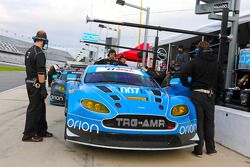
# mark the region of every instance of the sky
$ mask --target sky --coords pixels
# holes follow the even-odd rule
[[[117,37],[117,32],[112,30],[102,29],[98,27],[98,23],[86,23],[86,15],[96,18],[115,21],[122,22],[120,21],[128,22],[139,23],[140,19],[140,10],[125,6],[116,5],[116,0],[38,0],[0,0],[0,35],[3,34],[16,37],[22,39],[31,41],[31,37],[35,35],[36,31],[42,29],[46,31],[50,42],[50,45],[67,48],[80,48],[83,44],[79,42],[84,32],[91,33],[100,34],[100,39],[103,40],[107,37]],[[196,0],[142,0],[142,3],[143,7],[150,7],[150,25],[157,25],[161,26],[191,30],[196,27],[212,22],[212,20],[208,20],[207,15],[196,15],[194,10]],[[126,46],[135,47],[138,43],[139,30],[137,28],[121,27],[121,39],[120,44]],[[250,10],[249,0],[241,0],[241,11]],[[149,41],[153,41],[156,34],[156,31],[149,31]],[[139,6],[141,1],[141,0],[126,0],[126,2]],[[166,32],[159,32],[160,39],[161,39],[171,34]],[[145,12],[143,12],[142,19],[142,23],[145,24]],[[117,29],[118,27],[114,25],[106,25],[113,29]],[[144,31],[143,30],[140,41],[143,42]]]

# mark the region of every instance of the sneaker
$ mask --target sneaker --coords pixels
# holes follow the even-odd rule
[[[44,139],[40,136],[33,136],[33,137],[25,139],[22,139],[23,142],[42,142],[43,140]]]
[[[218,151],[215,150],[207,152],[208,155],[216,154],[217,152]]]
[[[196,156],[197,157],[202,158],[202,153],[197,153],[196,151],[192,151],[192,154]]]

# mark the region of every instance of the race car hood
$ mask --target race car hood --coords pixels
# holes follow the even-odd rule
[[[65,89],[66,86],[66,82],[61,80],[56,80],[52,83],[51,92],[55,93],[56,92],[60,92],[65,93],[65,90],[64,91],[60,90],[58,90],[59,85],[60,87],[64,87]]]
[[[146,114],[144,115],[155,113],[153,114],[160,115],[164,115],[166,114],[166,110],[168,106],[169,100],[167,93],[163,91],[159,88],[154,88],[138,86],[125,85],[109,84],[90,84],[84,89],[90,90],[95,92],[98,96],[102,98],[105,103],[109,103],[113,106],[118,103],[121,107],[120,108],[116,108],[116,110],[120,114]]]

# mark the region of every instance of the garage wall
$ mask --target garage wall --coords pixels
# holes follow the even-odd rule
[[[216,106],[215,113],[215,141],[245,156],[250,157],[250,113],[248,112],[238,110],[224,107],[220,106]]]

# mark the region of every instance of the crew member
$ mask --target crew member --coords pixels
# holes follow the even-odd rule
[[[110,49],[107,56],[109,58],[102,59],[95,62],[94,64],[102,64],[117,65],[118,63],[118,61],[116,59],[116,51],[114,49]]]
[[[178,52],[176,56],[176,64],[177,64],[179,65],[181,69],[189,63],[190,59],[189,55],[187,55],[189,54],[185,52],[184,47],[181,43],[178,47],[178,51],[177,49]]]
[[[126,57],[123,55],[121,55],[118,60],[118,65],[123,66],[128,66],[126,63]]]
[[[202,153],[204,142],[205,139],[206,151],[207,154],[213,154],[217,152],[215,148],[214,137],[214,132],[215,124],[214,126],[215,94],[220,95],[223,90],[223,85],[224,79],[220,65],[217,60],[217,56],[214,54],[210,48],[210,44],[205,41],[201,41],[198,45],[198,49],[200,49],[200,54],[194,59],[192,59],[190,63],[181,70],[180,77],[182,84],[187,87],[190,87],[191,93],[191,99],[196,108],[197,124],[197,131],[199,138],[198,145],[194,147],[193,154],[200,157]],[[191,82],[188,82],[188,77],[192,78]]]
[[[57,75],[57,69],[59,69],[59,67],[56,63],[55,65],[53,65],[49,68],[48,75],[48,86],[51,87],[51,84],[53,80],[53,75]]]
[[[153,68],[153,62],[151,62],[150,61],[149,66],[143,67],[140,69],[146,72],[160,85],[162,82],[165,76],[163,76]]]
[[[161,84],[161,87],[165,87],[169,85],[170,84],[170,80],[173,78],[178,78],[179,76],[180,70],[180,66],[177,64],[176,64],[175,60],[172,60],[171,63],[169,70],[169,71],[166,72],[166,75],[164,79]]]
[[[47,37],[46,32],[42,31],[38,31],[35,37],[33,37],[34,45],[27,51],[25,55],[26,75],[27,75],[26,82],[26,86],[29,99],[29,104],[27,109],[26,116],[25,128],[23,134],[22,141],[39,142],[43,141],[43,137],[51,137],[54,135],[46,130],[49,128],[47,127],[46,114],[46,108],[44,100],[45,100],[48,94],[47,93],[45,81],[46,81],[46,58],[43,49],[47,48],[48,41]]]

